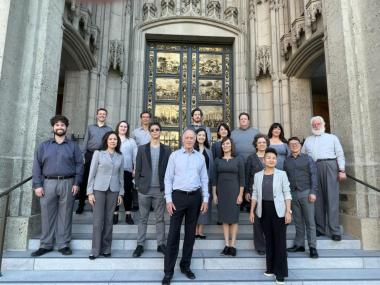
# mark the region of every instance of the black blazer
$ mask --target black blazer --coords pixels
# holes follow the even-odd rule
[[[252,153],[247,159],[245,166],[245,173],[246,183],[245,192],[248,193],[252,194],[252,189],[254,182],[254,177],[256,173],[261,171],[264,169],[264,165],[261,162],[256,153]]]
[[[137,189],[140,193],[145,194],[148,192],[150,186],[152,171],[152,164],[150,147],[150,143],[144,144],[146,145],[139,146],[136,158],[135,179],[135,184]],[[158,166],[159,172],[159,176],[160,190],[164,192],[164,179],[169,157],[171,153],[171,149],[167,146],[161,143],[160,144],[159,164]]]

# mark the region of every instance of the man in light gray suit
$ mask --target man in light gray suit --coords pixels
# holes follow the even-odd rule
[[[166,168],[171,151],[169,147],[161,143],[160,142],[161,125],[157,122],[149,124],[149,129],[151,136],[150,143],[140,146],[138,150],[136,158],[135,183],[137,187],[138,193],[140,220],[138,227],[137,247],[133,253],[133,257],[140,257],[144,250],[144,245],[146,237],[147,225],[151,206],[153,206],[156,219],[157,251],[165,254],[166,247],[164,215],[165,206],[164,191],[164,180]]]

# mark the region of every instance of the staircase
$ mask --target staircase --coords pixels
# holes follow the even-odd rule
[[[144,254],[139,258],[132,258],[132,253],[136,246],[137,225],[126,225],[123,221],[114,227],[112,258],[99,258],[94,261],[88,259],[91,246],[92,222],[92,213],[88,209],[81,215],[74,214],[73,221],[73,240],[71,244],[74,254],[70,256],[63,256],[55,250],[41,257],[35,258],[30,257],[31,252],[39,248],[39,240],[37,236],[30,239],[28,251],[5,251],[2,265],[3,275],[0,279],[0,284],[138,284],[160,284],[163,277],[163,255],[156,251],[155,229],[153,212],[149,221],[148,231]],[[312,259],[308,257],[308,250],[304,253],[288,253],[289,276],[286,280],[286,284],[306,284],[310,285],[323,284],[380,284],[380,251],[367,251],[361,250],[360,240],[344,235],[341,242],[335,242],[326,237],[319,237],[317,244],[319,259]],[[196,240],[191,267],[198,278],[190,281],[176,269],[172,284],[274,284],[274,279],[263,275],[265,268],[265,256],[260,256],[253,250],[252,231],[252,225],[248,222],[248,213],[241,213],[237,246],[238,252],[236,257],[222,257],[218,254],[224,247],[223,236],[221,226],[211,225],[205,227],[206,240]],[[287,231],[288,246],[291,246],[295,233],[294,225],[289,225]],[[138,213],[134,213],[135,222],[138,222]],[[170,219],[166,216],[167,226]]]

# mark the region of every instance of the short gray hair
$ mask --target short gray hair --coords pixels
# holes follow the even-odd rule
[[[325,125],[325,121],[322,116],[313,116],[310,121],[310,125],[312,125],[313,120],[317,120],[321,121],[322,124]]]

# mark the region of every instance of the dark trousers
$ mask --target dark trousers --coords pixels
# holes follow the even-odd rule
[[[195,237],[196,226],[202,201],[201,193],[200,189],[190,195],[180,191],[173,191],[172,196],[173,203],[176,209],[170,219],[170,224],[167,242],[167,248],[164,263],[164,269],[165,275],[173,276],[175,264],[178,256],[180,237],[180,230],[183,219],[185,216],[185,233],[182,254],[182,258],[180,262],[180,268],[188,268],[190,267]]]
[[[125,171],[124,172],[124,187],[125,193],[123,197],[123,202],[125,210],[126,211],[131,211],[132,207],[133,199],[132,193],[133,189],[133,177],[131,172]],[[119,211],[119,205],[117,205],[115,209],[115,211]]]
[[[257,252],[258,251],[265,251],[266,249],[266,245],[264,233],[263,228],[261,224],[261,220],[257,217],[256,213],[254,211],[255,219],[255,223],[253,224],[253,228],[254,246]]]
[[[87,194],[87,188],[89,172],[92,159],[93,155],[93,152],[87,150],[84,156],[85,160],[83,178],[82,183],[79,190],[78,195],[79,203],[79,207],[84,207]]]
[[[287,277],[288,275],[287,255],[286,248],[286,226],[284,217],[280,218],[277,215],[274,203],[273,201],[262,201],[262,211],[261,224],[263,228],[265,236],[266,244],[266,263],[267,271],[274,273],[277,276]]]

